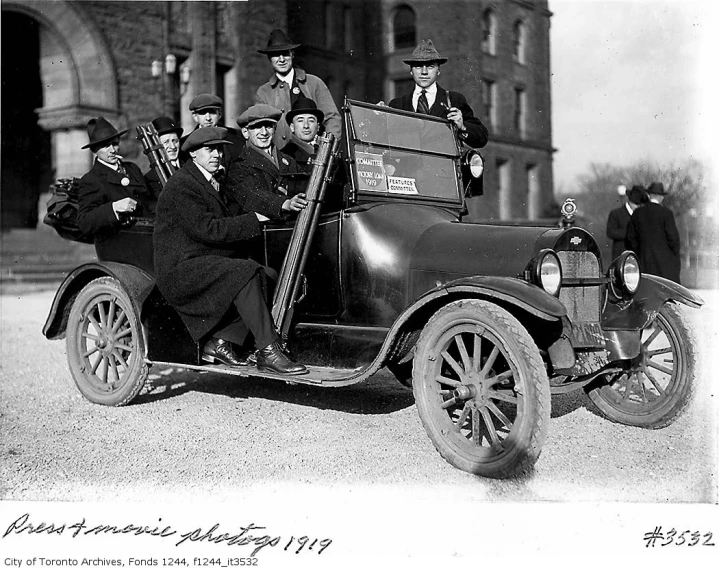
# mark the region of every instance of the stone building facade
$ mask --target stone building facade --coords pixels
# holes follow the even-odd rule
[[[163,114],[173,116],[188,130],[194,126],[187,105],[198,92],[215,92],[225,100],[225,124],[235,126],[235,118],[253,102],[254,91],[272,74],[266,56],[257,53],[273,28],[285,28],[292,39],[304,46],[297,51],[297,64],[325,79],[339,107],[345,97],[374,102],[388,99],[411,87],[407,65],[401,63],[420,39],[431,38],[440,52],[450,60],[442,68],[441,85],[462,92],[490,128],[491,142],[483,151],[487,166],[484,197],[469,200],[472,218],[497,219],[540,217],[553,196],[549,69],[549,19],[547,0],[413,0],[264,0],[193,2],[139,2],[39,0],[2,0],[2,227],[35,226],[40,196],[54,178],[82,175],[91,166],[91,152],[79,149],[87,142],[86,123],[92,117],[103,115],[119,129],[130,129],[120,145],[123,156],[147,169],[148,164],[135,137],[135,127]]]

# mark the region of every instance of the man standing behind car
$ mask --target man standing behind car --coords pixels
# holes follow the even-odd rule
[[[152,123],[167,154],[170,163],[176,170],[180,168],[180,139],[183,133],[183,129],[175,124],[173,120],[169,117],[161,116],[153,120]],[[145,181],[155,197],[158,197],[162,189],[162,185],[156,170],[151,167],[149,171],[145,174]]]
[[[171,177],[160,195],[153,238],[157,286],[167,301],[177,310],[194,341],[203,342],[202,359],[212,363],[218,362],[232,366],[244,366],[248,361],[236,353],[234,346],[242,346],[249,332],[253,335],[258,369],[289,375],[306,373],[305,367],[291,361],[280,348],[272,319],[266,304],[263,268],[243,255],[243,244],[260,234],[260,224],[255,213],[244,213],[230,195],[226,195],[214,176],[219,171],[223,146],[229,145],[224,128],[206,127],[193,131],[182,146],[192,159]]]
[[[667,192],[661,182],[654,182],[648,187],[649,202],[636,209],[628,226],[626,241],[627,247],[637,253],[642,272],[659,276],[680,283],[680,239],[673,213],[661,204]]]
[[[79,179],[77,225],[83,233],[93,237],[96,242],[115,232],[132,216],[152,216],[154,209],[155,201],[146,184],[140,168],[134,163],[124,162],[119,154],[120,138],[127,130],[119,132],[103,117],[89,119],[87,126],[89,141],[82,149],[89,148],[94,155],[94,163],[92,169]]]
[[[255,102],[272,106],[280,110],[283,116],[288,112],[299,98],[305,97],[314,101],[323,114],[323,125],[326,131],[333,134],[337,138],[341,138],[341,118],[327,85],[319,77],[307,73],[302,69],[294,66],[294,50],[301,44],[294,44],[281,29],[276,29],[271,32],[266,48],[257,52],[267,55],[272,65],[274,73],[269,80],[258,88],[255,97]],[[275,143],[281,151],[290,140],[291,134],[288,124],[280,120],[275,137]]]
[[[440,66],[448,60],[438,53],[431,40],[422,40],[413,52],[410,58],[403,61],[410,66],[410,73],[416,84],[413,92],[393,99],[389,102],[389,106],[397,109],[431,115],[448,119],[456,125],[459,139],[468,146],[475,148],[484,147],[488,141],[488,131],[479,118],[475,117],[473,111],[462,94],[455,91],[447,91],[437,84],[437,80],[441,72]]]
[[[627,233],[627,228],[631,219],[632,213],[639,206],[629,199],[629,195],[625,185],[619,185],[617,191],[623,201],[622,207],[611,210],[608,216],[606,228],[606,234],[608,238],[612,240],[612,260],[616,258],[626,250],[625,241]],[[632,192],[643,191],[643,187],[635,186],[632,188]]]

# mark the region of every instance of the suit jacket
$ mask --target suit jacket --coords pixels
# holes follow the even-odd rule
[[[638,256],[642,272],[657,275],[680,283],[680,239],[673,214],[669,209],[659,204],[651,202],[637,208],[632,215],[627,231],[626,244],[627,248],[634,251]]]
[[[287,198],[303,191],[306,186],[307,177],[302,175],[293,159],[278,151],[278,167],[271,161],[258,151],[247,145],[236,161],[231,165],[227,175],[227,189],[233,196],[243,209],[247,211],[254,211],[272,219],[282,219],[287,213],[281,208]],[[281,186],[287,189],[286,195],[277,189]]]
[[[301,96],[311,99],[324,114],[323,124],[326,132],[332,133],[336,138],[341,138],[342,132],[342,123],[341,118],[331,94],[325,83],[317,76],[307,73],[302,69],[295,66],[293,83],[291,88],[274,73],[268,81],[259,87],[255,95],[255,103],[269,104],[283,112],[276,129],[275,140],[276,147],[280,150],[290,141],[292,134],[285,119],[285,114],[290,111],[293,103]]]
[[[96,160],[90,171],[80,178],[78,188],[78,214],[77,219],[79,228],[88,235],[94,236],[96,242],[119,230],[123,221],[118,219],[112,207],[113,202],[130,197],[137,201],[137,207],[133,215],[137,217],[146,217],[154,215],[155,200],[147,186],[140,169],[136,164],[129,162],[121,162],[126,171],[126,175],[121,174]],[[127,179],[127,185],[123,185],[123,179]]]
[[[145,182],[149,190],[156,200],[158,199],[163,186],[160,181],[159,177],[155,169],[151,167],[144,175]],[[181,166],[183,162],[180,161]]]
[[[467,137],[463,141],[469,146],[475,148],[482,148],[488,143],[488,131],[479,118],[475,117],[473,111],[462,94],[454,91],[447,91],[437,84],[437,94],[434,103],[430,109],[430,115],[447,119],[448,107],[453,106],[458,108],[462,113],[464,124],[467,130]],[[412,98],[413,92],[393,99],[389,103],[390,107],[411,112],[415,112],[412,102]]]
[[[606,231],[606,236],[613,241],[612,246],[612,259],[617,258],[620,254],[626,250],[625,241],[627,233],[627,228],[632,217],[625,206],[611,210],[607,220]]]
[[[153,239],[156,279],[159,290],[171,305],[178,311],[194,340],[198,341],[217,325],[230,307],[235,297],[261,267],[258,263],[246,258],[245,243],[259,236],[261,229],[255,213],[245,213],[223,189],[218,193],[191,160],[172,176],[161,193],[158,201]]]

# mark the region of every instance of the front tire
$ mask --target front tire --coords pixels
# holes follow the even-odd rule
[[[147,378],[148,368],[144,360],[144,338],[138,315],[130,298],[112,277],[102,277],[91,282],[78,294],[71,309],[68,322],[66,343],[68,362],[73,380],[83,396],[94,403],[111,406],[120,406],[129,403],[141,390]]]
[[[439,310],[428,322],[421,334],[414,359],[413,388],[420,418],[430,438],[442,457],[455,467],[473,474],[495,478],[513,477],[528,471],[538,458],[547,435],[551,407],[549,383],[543,361],[536,345],[520,322],[504,309],[483,300],[463,300],[451,303]]]
[[[609,419],[622,424],[650,429],[665,428],[679,417],[693,397],[696,362],[695,341],[694,334],[681,307],[672,303],[666,303],[659,312],[653,323],[642,331],[640,355],[631,362],[627,369],[605,377],[599,384],[593,383],[586,388],[588,396],[600,412]]]

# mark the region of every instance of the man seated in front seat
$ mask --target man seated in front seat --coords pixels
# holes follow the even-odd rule
[[[232,346],[244,344],[248,332],[252,334],[256,350],[257,368],[285,375],[305,374],[305,367],[290,360],[278,344],[274,324],[266,303],[263,267],[243,254],[243,243],[260,234],[260,225],[256,213],[245,213],[231,197],[226,194],[214,176],[220,168],[223,146],[228,144],[224,128],[206,127],[193,131],[182,145],[192,158],[170,178],[159,197],[153,238],[155,269],[158,288],[169,303],[178,311],[194,341],[205,341],[202,358],[209,362],[219,362],[232,366],[244,366],[248,362],[238,355]]]

